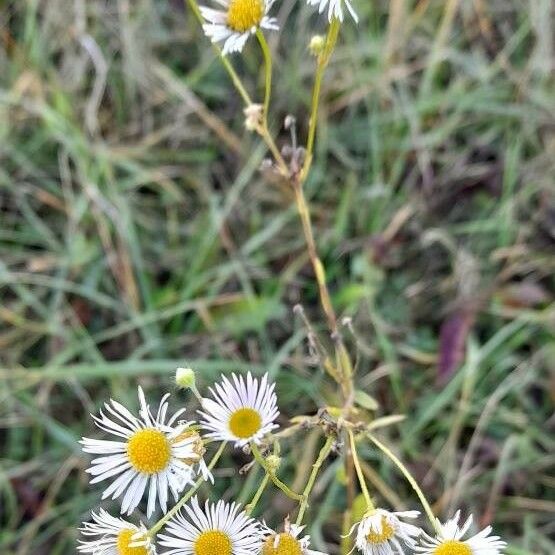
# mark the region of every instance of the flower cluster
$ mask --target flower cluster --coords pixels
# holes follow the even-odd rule
[[[249,373],[246,378],[233,374],[230,381],[226,376],[210,390],[212,398],[202,399],[200,430],[194,421],[179,420],[186,409],[181,409],[168,419],[168,394],[163,397],[155,414],[151,411],[142,389],[138,389],[140,415],[136,416],[118,402],[111,399],[94,419],[99,428],[116,437],[112,440],[83,438],[81,442],[86,453],[96,455],[87,471],[93,477],[91,483],[112,479],[101,497],[121,498],[121,513],[131,514],[147,494],[147,516],[151,517],[157,505],[166,514],[168,507],[168,489],[177,503],[180,494],[187,485],[195,486],[195,478],[214,481],[204,460],[205,444],[212,440],[233,441],[237,447],[249,444],[259,444],[263,437],[278,426],[275,421],[279,415],[274,387],[265,374],[259,381]],[[279,534],[274,533],[242,511],[239,504],[221,501],[200,505],[196,496],[170,519],[157,540],[143,523],[135,524],[112,516],[102,509],[97,513],[92,512],[92,522],[85,523],[81,529],[84,538],[77,551],[99,555],[151,555],[156,553],[156,543],[165,548],[167,554],[222,555],[257,555],[261,549],[266,553],[281,553],[277,545],[297,544],[302,553],[308,553],[308,537],[297,540],[302,527],[288,529]],[[194,386],[194,372],[179,368],[176,378],[178,385]]]
[[[83,451],[97,456],[87,471],[92,477],[91,483],[112,480],[101,497],[121,500],[121,512],[130,516],[146,496],[147,517],[151,517],[158,506],[165,515],[168,509],[168,490],[176,502],[188,484],[192,493],[201,482],[214,480],[204,458],[208,442],[232,442],[237,449],[249,444],[254,450],[277,426],[278,410],[275,390],[267,375],[258,380],[249,373],[245,378],[232,373],[231,379],[224,377],[209,390],[211,397],[201,399],[200,424],[182,419],[185,408],[168,417],[168,394],[162,398],[155,414],[151,410],[142,389],[138,388],[139,408],[138,417],[114,399],[106,403],[98,416],[92,416],[96,425],[116,439],[82,439]],[[275,531],[253,518],[236,503],[206,501],[202,506],[196,496],[184,496],[185,503],[178,505],[156,525],[149,529],[142,523],[135,524],[113,516],[101,508],[81,529],[84,538],[77,547],[79,552],[97,555],[155,555],[159,547],[168,555],[327,555],[310,549],[310,536],[302,534],[304,527],[300,523],[292,524],[286,519],[282,531]],[[444,525],[437,523],[438,536],[432,537],[404,519],[415,519],[420,514],[416,511],[394,512],[371,508],[352,530],[356,530],[355,546],[364,555],[391,555],[407,549],[427,555],[496,555],[506,545],[497,537],[492,535],[489,527],[467,540],[462,539],[471,525],[471,517],[459,528],[459,513]],[[178,369],[176,383],[196,389],[193,371]]]

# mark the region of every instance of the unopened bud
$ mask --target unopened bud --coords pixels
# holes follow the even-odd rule
[[[187,368],[178,368],[176,372],[175,381],[177,386],[183,389],[195,388],[196,380],[195,373],[193,369]]]
[[[271,455],[267,457],[266,462],[269,469],[269,470],[275,474],[279,468],[281,463],[281,458],[275,455]]]
[[[318,56],[323,52],[325,45],[325,38],[320,35],[316,35],[311,38],[309,45],[309,50],[314,56]]]

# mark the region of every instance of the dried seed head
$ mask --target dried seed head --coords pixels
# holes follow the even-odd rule
[[[250,131],[255,131],[262,125],[263,107],[261,104],[252,104],[244,109],[245,121],[245,127]]]

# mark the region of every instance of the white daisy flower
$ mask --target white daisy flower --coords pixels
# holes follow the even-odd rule
[[[305,527],[294,524],[292,524],[287,520],[284,525],[284,532],[278,533],[268,528],[264,533],[261,555],[327,555],[324,553],[309,549],[310,541],[310,536],[306,535],[300,539],[299,536]]]
[[[100,410],[100,417],[92,416],[97,426],[121,439],[116,441],[82,438],[83,452],[101,456],[92,460],[91,467],[86,471],[93,476],[91,484],[115,477],[114,481],[103,493],[102,499],[112,496],[113,500],[123,495],[120,512],[130,514],[140,502],[146,489],[148,488],[148,499],[147,514],[149,518],[154,511],[157,498],[162,511],[167,512],[168,487],[177,501],[179,494],[187,484],[193,483],[196,471],[200,471],[205,479],[212,478],[203,460],[204,449],[202,440],[197,432],[189,428],[192,422],[176,422],[185,409],[178,410],[167,422],[166,417],[168,408],[167,395],[162,398],[155,418],[147,405],[142,389],[139,387],[138,392],[140,404],[139,417],[136,417],[121,404],[113,400],[105,404],[105,410],[110,414],[111,419]],[[193,468],[198,463],[198,470]]]
[[[201,14],[206,22],[203,26],[203,30],[213,43],[223,42],[222,53],[225,55],[229,53],[241,51],[250,35],[254,34],[258,28],[273,30],[278,30],[277,19],[267,16],[275,0],[211,0],[224,9],[214,9],[200,5]]]
[[[403,544],[412,549],[416,544],[415,540],[422,532],[421,528],[402,521],[401,518],[416,518],[420,513],[416,511],[390,512],[383,509],[376,509],[367,513],[361,521],[352,528],[357,528],[355,546],[365,555],[392,555],[396,553],[403,554]]]
[[[277,406],[277,398],[274,391],[274,384],[269,384],[267,373],[260,380],[253,378],[250,371],[246,378],[232,374],[233,383],[225,377],[210,390],[214,399],[203,399],[202,405],[203,411],[198,412],[205,418],[201,423],[202,427],[210,432],[205,435],[223,441],[234,441],[237,447],[243,446],[252,441],[258,444],[263,436],[279,426],[273,422],[280,415]]]
[[[421,541],[421,545],[415,546],[415,552],[427,555],[500,555],[507,544],[497,536],[491,536],[492,527],[488,526],[480,532],[466,540],[461,540],[469,529],[472,523],[472,515],[468,517],[465,523],[459,528],[460,512],[458,510],[454,517],[443,524],[438,521],[440,532],[436,537],[432,537],[424,533]]]
[[[359,19],[352,5],[350,0],[307,0],[308,4],[313,6],[317,5],[319,6],[318,13],[323,13],[327,8],[328,14],[328,20],[331,22],[334,17],[338,19],[342,22],[344,18],[343,11],[343,3],[357,24]]]
[[[230,504],[221,500],[215,504],[207,501],[204,508],[200,507],[197,497],[193,497],[189,505],[184,505],[185,513],[181,511],[169,520],[165,528],[165,532],[171,535],[159,534],[159,545],[170,548],[164,555],[258,555],[261,544],[261,532],[259,524],[240,510],[240,506],[234,503]]]
[[[122,519],[113,517],[101,508],[98,514],[92,513],[92,522],[84,523],[80,531],[85,536],[97,538],[84,541],[80,540],[77,548],[78,552],[96,555],[156,555],[156,550],[154,544],[147,534],[147,530],[142,523],[137,526]]]

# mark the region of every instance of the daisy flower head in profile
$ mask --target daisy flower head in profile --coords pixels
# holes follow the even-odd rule
[[[488,526],[477,534],[465,540],[462,539],[468,531],[472,523],[472,516],[471,514],[461,527],[459,526],[460,514],[458,510],[454,517],[443,524],[438,521],[440,531],[434,538],[424,533],[422,537],[419,545],[415,547],[415,552],[426,555],[497,555],[501,554],[506,546],[506,542],[502,541],[500,537],[490,535],[492,531],[491,526]]]
[[[92,522],[84,523],[80,530],[83,536],[90,538],[84,541],[80,539],[77,552],[97,555],[156,555],[156,550],[154,544],[147,534],[147,531],[143,524],[137,526],[122,519],[114,517],[101,508],[98,514],[92,513]]]
[[[193,422],[177,421],[185,409],[178,410],[171,418],[167,419],[168,404],[166,395],[162,398],[156,416],[151,413],[142,390],[139,386],[138,393],[140,405],[139,416],[135,416],[121,404],[113,400],[105,404],[99,415],[92,417],[99,428],[115,436],[115,440],[83,438],[81,442],[85,453],[97,455],[87,472],[93,476],[91,484],[108,479],[114,479],[103,493],[102,499],[112,496],[113,500],[122,496],[121,512],[130,514],[140,502],[146,489],[148,493],[147,516],[151,516],[155,509],[157,500],[163,512],[167,510],[168,488],[177,502],[179,494],[187,484],[192,483],[197,471],[206,479],[211,477],[203,459],[204,449],[203,442],[198,433],[190,427]]]
[[[199,505],[198,498],[194,497],[185,507],[169,520],[164,530],[165,533],[158,536],[160,545],[169,548],[164,555],[259,555],[261,540],[261,531],[259,523],[240,510],[240,506],[234,503],[227,503],[221,500],[216,503],[206,502],[203,508]]]
[[[403,545],[412,549],[417,545],[415,539],[423,532],[419,527],[401,520],[408,518],[412,519],[418,517],[419,511],[412,511],[392,512],[379,508],[367,512],[360,522],[352,528],[357,530],[355,544],[356,548],[365,555],[383,555],[404,554]]]
[[[309,6],[318,6],[319,13],[324,13],[327,9],[328,19],[330,23],[334,17],[336,18],[343,23],[344,17],[343,4],[345,5],[348,11],[356,23],[358,23],[359,19],[351,3],[351,0],[307,0]]]
[[[309,549],[310,543],[310,536],[306,535],[302,537],[299,537],[305,527],[293,524],[286,520],[283,532],[278,533],[268,528],[262,533],[264,534],[262,546],[261,555],[327,555],[324,553]]]
[[[277,20],[267,14],[276,0],[211,0],[221,8],[215,9],[204,6],[199,6],[204,21],[203,30],[213,43],[223,43],[222,51],[224,55],[234,52],[241,52],[248,38],[259,29],[278,30]]]
[[[213,399],[203,398],[201,414],[204,419],[201,422],[202,427],[207,430],[206,436],[223,441],[233,441],[237,447],[241,447],[250,442],[259,443],[263,436],[279,426],[274,422],[279,415],[274,385],[269,383],[267,373],[259,380],[253,377],[249,371],[246,378],[232,374],[232,381],[224,376],[220,383],[216,383],[213,388],[209,388]]]

